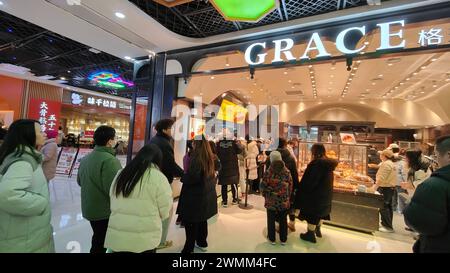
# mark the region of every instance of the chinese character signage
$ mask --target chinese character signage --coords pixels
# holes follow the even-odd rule
[[[72,92],[71,97],[71,104],[80,106],[83,105],[87,105],[99,107],[103,108],[116,109],[123,109],[130,110],[131,106],[127,105],[124,103],[118,103],[117,101],[113,100],[96,97],[92,96],[82,95],[78,93],[74,92]]]
[[[29,103],[28,118],[38,120],[41,124],[41,129],[45,132],[54,131],[58,131],[59,124],[60,120],[61,106],[61,102],[41,99],[36,99],[32,98]]]

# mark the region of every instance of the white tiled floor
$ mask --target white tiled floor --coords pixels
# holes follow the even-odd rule
[[[259,196],[249,195],[249,203],[255,207],[251,210],[243,210],[236,206],[225,208],[219,207],[219,215],[209,220],[209,233],[208,238],[209,252],[243,252],[247,253],[264,252],[326,253],[331,252],[356,252],[360,253],[379,252],[385,253],[390,252],[401,252],[406,253],[411,252],[411,248],[414,241],[411,234],[404,230],[404,224],[401,215],[395,215],[394,224],[397,233],[391,234],[376,233],[372,235],[351,231],[336,227],[326,226],[322,227],[323,238],[318,240],[317,244],[307,243],[299,239],[299,233],[306,231],[306,224],[297,220],[296,225],[297,231],[289,234],[287,246],[278,245],[273,246],[266,241],[266,214],[263,205],[263,198]],[[54,233],[56,251],[60,253],[77,252],[89,252],[92,232],[89,223],[81,217],[80,196],[80,190],[74,179],[62,178],[58,177],[50,185]],[[169,233],[169,239],[174,241],[174,246],[159,252],[180,252],[183,246],[185,238],[184,230],[175,225],[176,216],[174,215]],[[179,185],[174,181],[174,191],[179,191]],[[72,188],[73,200],[69,189]]]

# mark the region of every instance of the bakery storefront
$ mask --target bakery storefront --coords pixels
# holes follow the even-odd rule
[[[310,161],[310,148],[315,143],[324,143],[329,157],[339,159],[339,165],[335,172],[335,190],[331,224],[370,233],[379,229],[379,210],[383,205],[382,196],[369,190],[374,182],[368,167],[374,157],[373,150],[382,150],[395,141],[403,150],[412,148],[421,149],[425,155],[431,155],[433,139],[448,132],[450,121],[450,72],[447,67],[450,62],[450,7],[444,3],[425,7],[385,12],[331,24],[310,24],[279,33],[242,40],[171,52],[167,52],[167,63],[179,63],[180,71],[169,76],[178,79],[178,97],[192,100],[200,96],[204,105],[215,104],[218,112],[222,103],[217,103],[217,98],[229,95],[238,98],[244,108],[249,109],[244,124],[245,133],[268,143],[267,150],[273,138],[264,139],[264,131],[277,132],[279,136],[292,140],[300,176]],[[196,109],[192,117],[205,121],[204,113],[210,118],[210,112]],[[235,115],[229,127],[235,131],[239,127]],[[184,140],[190,136],[189,130],[184,130]],[[213,116],[220,120],[220,113],[216,112]],[[251,110],[257,108],[256,115]],[[210,131],[206,123],[206,132]]]

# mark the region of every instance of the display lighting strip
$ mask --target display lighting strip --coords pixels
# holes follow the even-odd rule
[[[117,74],[105,71],[101,71],[93,74],[88,77],[88,79],[92,81],[101,86],[112,87],[110,88],[120,89],[132,87],[134,86],[134,83],[125,80]]]
[[[308,66],[310,75],[312,88],[313,92],[313,95],[314,99],[317,99],[317,85],[314,68],[312,67],[314,66],[310,65]]]
[[[434,57],[425,62],[418,68],[412,73],[407,76],[382,96],[384,99],[390,96],[392,97],[390,98],[394,98],[394,92],[398,92],[400,88],[405,87],[405,84],[409,82],[422,71],[427,68],[430,64],[436,61],[437,61],[440,56],[436,57]],[[412,100],[417,98],[418,96],[415,92],[414,90],[413,93],[406,96],[405,97],[406,100]],[[436,81],[433,81],[433,88],[437,87]],[[422,90],[422,91],[419,93],[423,95],[426,92]]]
[[[360,65],[362,61],[360,60],[359,60],[355,62],[350,72],[350,74],[348,78],[345,86],[341,94],[341,98],[345,98],[356,74],[357,70],[358,70]]]

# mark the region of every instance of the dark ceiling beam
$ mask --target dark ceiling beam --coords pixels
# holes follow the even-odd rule
[[[280,1],[282,2],[282,7],[285,17],[286,21],[290,20],[289,19],[287,11],[286,4],[285,0]]]
[[[214,10],[215,10],[215,8],[211,6],[209,7],[197,10],[183,14],[183,15],[187,17],[188,16],[193,16],[207,12]]]
[[[174,7],[169,10],[171,11],[186,25],[194,29],[197,33],[197,34],[203,36],[201,37],[206,37],[206,35],[191,21],[188,17],[184,15],[175,7]]]
[[[82,52],[87,50],[90,48],[79,48],[81,49],[76,49],[71,51],[65,52],[63,53],[52,57],[48,56],[41,58],[27,61],[17,64],[21,66],[26,66],[32,64],[43,62],[51,61],[56,59],[68,56]]]
[[[47,31],[43,31],[31,36],[29,36],[25,38],[17,40],[1,45],[0,46],[0,52],[11,48],[19,48],[24,46],[40,38],[44,35],[50,33],[50,32],[46,30]]]
[[[238,23],[240,22],[233,21],[233,24],[237,30],[241,30],[242,28],[240,24]]]
[[[66,67],[65,69],[61,69],[50,71],[46,71],[48,72],[44,74],[52,75],[53,74],[65,73],[69,70],[72,72],[70,73],[76,75],[75,71],[82,70],[88,70],[88,69],[100,67],[104,66],[117,65],[115,64],[127,65],[120,59],[113,60],[113,61],[97,64],[86,65],[74,67]],[[124,73],[128,72],[133,71],[133,68],[130,64],[130,69],[126,69]]]

